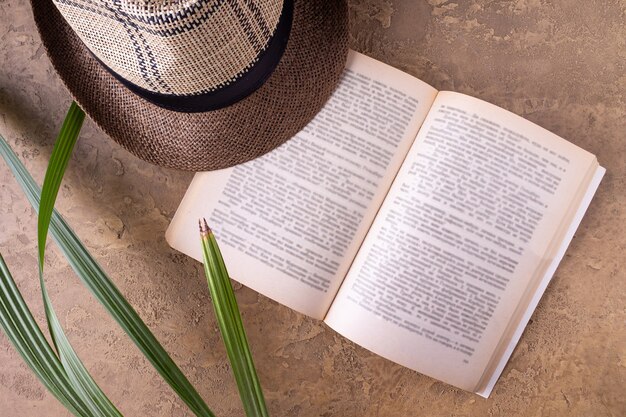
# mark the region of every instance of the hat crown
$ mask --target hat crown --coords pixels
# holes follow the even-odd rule
[[[207,94],[234,83],[253,67],[268,46],[275,32],[283,10],[283,0],[53,0],[54,4],[72,28],[95,56],[117,75],[130,83],[148,91],[160,94],[183,96]]]

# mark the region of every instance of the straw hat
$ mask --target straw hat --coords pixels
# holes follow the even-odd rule
[[[55,68],[75,99],[90,117],[112,138],[138,157],[162,166],[195,171],[220,169],[250,160],[279,146],[305,126],[326,102],[341,76],[347,53],[347,3],[343,0],[31,0],[35,19],[44,45]]]

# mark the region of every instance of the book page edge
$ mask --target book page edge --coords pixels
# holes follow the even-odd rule
[[[552,262],[549,266],[523,316],[518,327],[515,331],[511,340],[495,370],[484,389],[475,393],[485,398],[489,397],[495,385],[502,373],[520,339],[523,332],[554,274],[573,238],[575,233],[578,228],[607,169],[598,166],[590,184],[560,246],[558,251]]]

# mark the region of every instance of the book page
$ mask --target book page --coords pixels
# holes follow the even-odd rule
[[[321,319],[328,309],[369,227],[437,93],[432,87],[396,69],[355,52],[351,52],[340,84],[326,105],[309,125],[282,146],[255,160],[222,171],[199,173],[195,176],[166,234],[167,241],[174,248],[198,260],[202,260],[197,231],[198,218],[205,217],[215,233],[231,277],[265,295],[302,313]]]
[[[564,255],[567,248],[572,240],[577,229],[606,171],[603,167],[598,167],[580,205],[567,229],[564,237],[561,241],[556,254],[543,274],[543,276],[538,280],[536,288],[531,293],[531,298],[529,302],[520,306],[522,310],[520,319],[510,337],[503,339],[503,351],[501,355],[494,356],[493,361],[493,367],[486,369],[482,380],[477,387],[476,391],[479,395],[488,398],[522,334],[524,329],[527,324],[539,301]]]
[[[326,318],[332,328],[359,344],[393,361],[466,390],[485,392],[487,370],[498,367],[497,352],[506,350],[506,338],[513,334],[525,309],[522,302],[529,304],[539,280],[556,256],[557,238],[564,235],[589,186],[598,166],[594,156],[549,132],[501,108],[461,94],[442,91],[438,96]]]

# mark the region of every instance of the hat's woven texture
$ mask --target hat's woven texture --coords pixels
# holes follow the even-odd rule
[[[56,6],[84,44],[105,64],[115,72],[132,83],[147,90],[164,94],[189,95],[208,93],[233,82],[255,63],[266,47],[277,25],[282,9],[282,1],[272,0],[194,0],[190,1],[152,0],[53,0]]]
[[[79,104],[96,123],[115,140],[137,156],[155,164],[184,170],[199,171],[220,169],[250,160],[275,148],[297,133],[312,119],[332,93],[342,73],[347,53],[347,5],[345,0],[296,0],[291,34],[282,59],[266,83],[247,98],[222,109],[201,113],[182,113],[168,110],[149,103],[127,90],[97,61],[63,19],[51,0],[31,0],[34,14],[44,45],[55,68]]]

